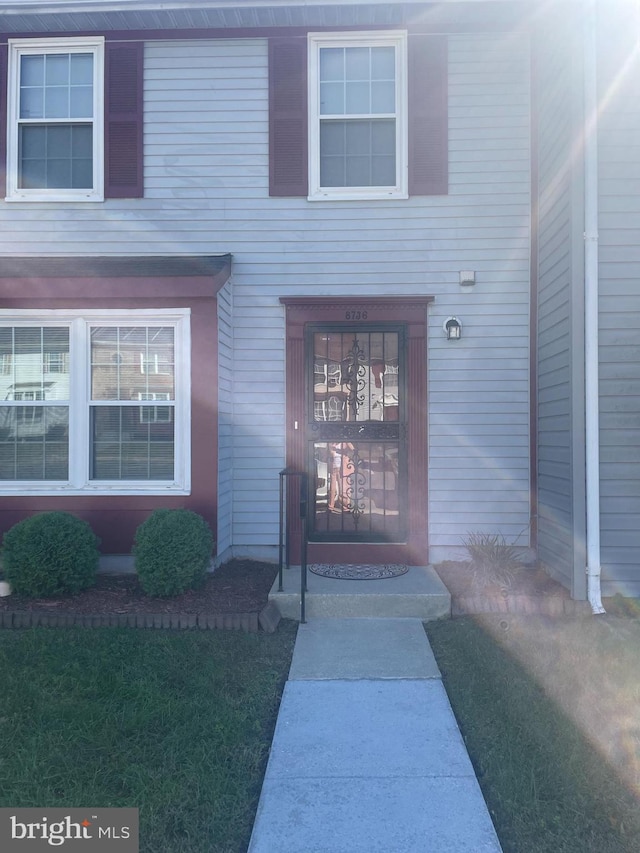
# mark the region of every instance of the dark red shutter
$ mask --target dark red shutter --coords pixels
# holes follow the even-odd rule
[[[7,87],[8,65],[8,45],[0,45],[0,197],[3,198],[6,194],[7,143]]]
[[[269,190],[270,196],[308,196],[308,190],[307,41],[305,37],[273,38],[269,40]]]
[[[409,33],[408,43],[409,167],[409,195],[447,194],[448,190],[448,46],[446,36],[414,35]]]
[[[134,198],[143,196],[143,44],[139,42],[124,43],[106,42],[105,51],[105,198]]]

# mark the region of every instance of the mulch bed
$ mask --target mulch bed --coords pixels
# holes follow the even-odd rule
[[[274,631],[278,623],[279,614],[275,605],[268,603],[268,595],[277,573],[277,565],[256,561],[235,559],[208,575],[203,587],[173,597],[163,598],[147,596],[142,590],[135,574],[100,573],[95,586],[75,595],[51,599],[31,599],[13,595],[0,599],[0,627],[57,626],[116,626],[170,628],[231,628],[254,632],[259,630]],[[591,612],[588,603],[573,600],[565,589],[539,567],[523,567],[516,572],[509,587],[475,584],[468,563],[447,561],[434,566],[452,596],[452,616],[485,613],[541,613],[551,615],[580,615]]]
[[[569,615],[581,615],[591,612],[588,602],[573,600],[568,591],[538,566],[523,566],[515,571],[511,582],[507,587],[496,584],[479,584],[475,583],[469,562],[446,561],[433,566],[452,596],[452,616],[485,613],[545,614],[550,616]]]
[[[14,594],[0,599],[0,627],[23,627],[34,624],[47,625],[126,626],[176,628],[238,628],[250,631],[273,630],[277,621],[272,605],[268,605],[268,595],[277,572],[276,565],[250,560],[233,560],[208,575],[202,587],[169,598],[151,597],[144,593],[135,574],[98,573],[96,585],[75,595],[49,599],[29,599]]]

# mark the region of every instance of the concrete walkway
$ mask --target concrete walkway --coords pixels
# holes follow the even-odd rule
[[[460,851],[497,853],[501,849],[420,620],[408,618],[357,618],[353,619],[316,619],[299,627],[289,678],[286,684],[248,853],[446,853]]]

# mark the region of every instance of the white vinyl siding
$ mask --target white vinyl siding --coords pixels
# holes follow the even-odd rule
[[[218,330],[218,408],[219,426],[218,449],[218,481],[217,550],[218,554],[224,554],[233,544],[232,514],[233,490],[233,325],[231,283],[227,282],[217,296]]]
[[[530,205],[528,40],[514,35],[455,35],[450,37],[450,194],[397,200],[326,201],[315,205],[302,198],[268,198],[268,128],[267,43],[262,39],[148,42],[145,46],[145,199],[107,201],[95,212],[79,205],[0,206],[0,252],[7,254],[233,254],[233,278],[220,301],[221,409],[220,497],[223,520],[221,544],[231,537],[235,548],[277,545],[278,472],[284,467],[285,317],[279,296],[435,295],[429,321],[430,535],[432,560],[459,552],[461,537],[474,530],[498,531],[526,545],[529,516],[529,448],[528,363]],[[441,322],[452,314],[462,319],[464,335],[459,342],[446,343]],[[470,294],[461,292],[459,271],[475,269],[477,282]]]
[[[449,95],[450,125],[450,195],[436,206],[426,199],[427,280],[437,297],[430,311],[429,374],[430,559],[435,560],[452,555],[465,557],[460,541],[470,532],[501,532],[509,541],[528,546],[529,498],[529,417],[528,350],[530,237],[529,230],[529,135],[528,48],[526,40],[512,44],[495,38],[462,37],[450,39]],[[446,342],[441,323],[452,314],[463,322],[461,341]],[[475,269],[477,282],[469,292],[463,292],[459,284],[459,270]],[[439,223],[430,221],[433,213],[439,214]]]
[[[640,287],[638,282],[640,266],[640,59],[637,48],[640,25],[640,7],[630,4],[617,4],[615,16],[605,7],[599,19],[599,49],[600,91],[607,93],[599,119],[600,192],[599,266],[600,286],[600,465],[601,487],[601,553],[603,594],[640,595],[640,386]]]
[[[574,407],[573,394],[582,391],[583,338],[577,331],[583,321],[581,264],[583,248],[572,244],[576,227],[582,234],[583,220],[581,209],[574,206],[573,169],[580,175],[580,161],[572,161],[568,153],[581,118],[572,96],[571,32],[558,21],[551,38],[547,32],[540,36],[536,61],[539,75],[537,82],[539,143],[538,224],[538,341],[537,345],[538,401],[538,555],[548,572],[570,589],[574,588],[574,567],[582,559],[582,566],[576,571],[584,579],[585,556],[580,551],[585,532],[578,533],[583,524],[584,507],[576,509],[575,500],[580,497],[576,482],[584,468],[575,469],[573,452],[575,443],[584,448],[584,433],[580,429],[582,403],[578,400]],[[572,589],[581,598],[585,593],[583,581],[582,590]],[[577,267],[577,289],[572,288]]]

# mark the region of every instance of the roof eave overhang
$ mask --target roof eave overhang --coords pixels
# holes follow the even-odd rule
[[[215,297],[230,277],[232,256],[226,254],[207,256],[119,256],[67,257],[0,257],[0,307],[5,300],[36,299],[40,300],[79,299],[183,299]]]
[[[417,21],[428,27],[452,26],[456,29],[477,29],[481,22],[522,15],[530,5],[518,0],[416,0],[296,0],[233,2],[216,2],[212,0],[192,0],[151,3],[147,0],[124,2],[89,2],[81,0],[64,3],[59,2],[38,2],[33,4],[0,2],[0,34],[25,36],[49,34],[99,32],[105,33],[190,31],[194,33],[218,30],[244,30],[257,31],[285,28],[336,28],[405,26]]]

